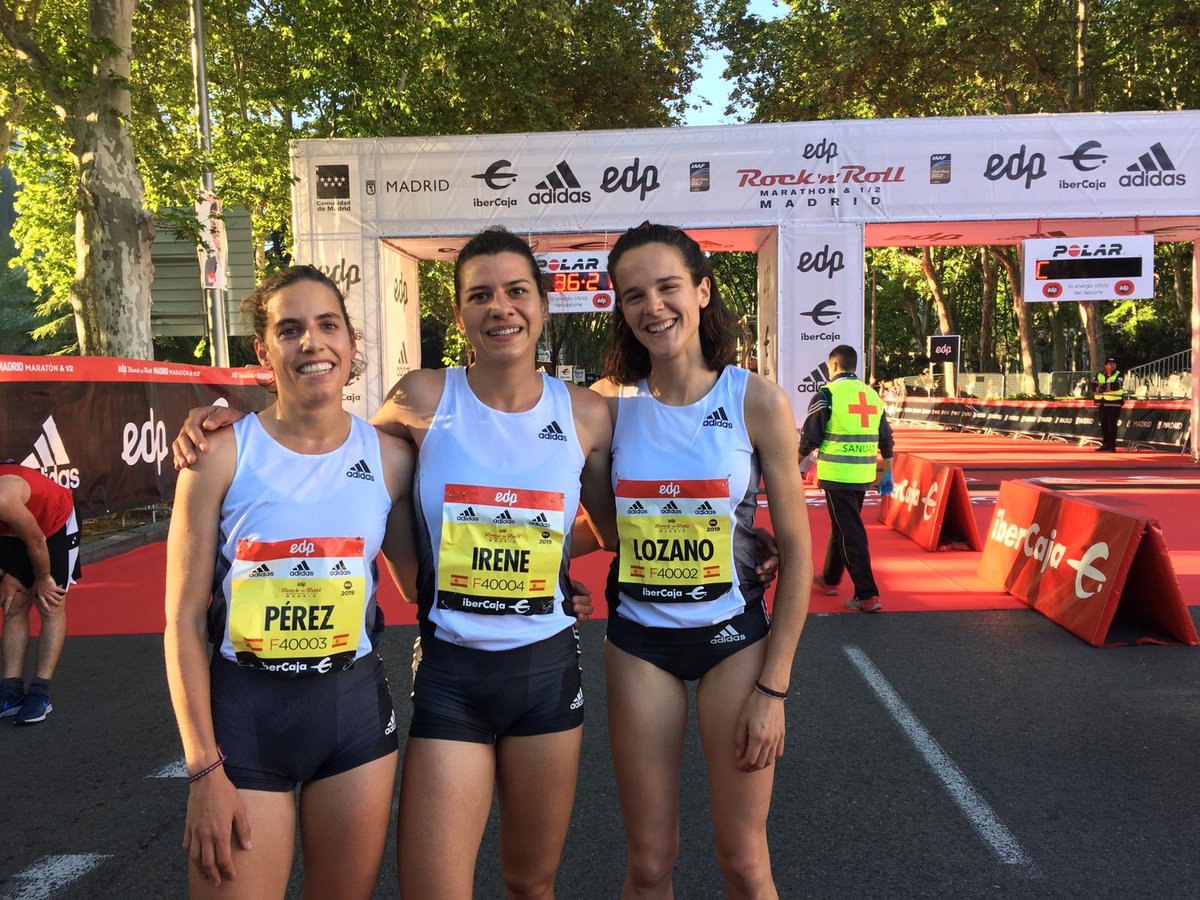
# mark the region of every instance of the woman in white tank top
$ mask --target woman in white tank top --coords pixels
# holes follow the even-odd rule
[[[314,267],[299,266],[274,274],[242,304],[253,320],[256,354],[275,376],[276,401],[256,416],[209,436],[209,450],[180,474],[168,541],[165,644],[168,681],[190,777],[185,836],[191,897],[284,897],[291,869],[298,821],[303,839],[305,895],[367,899],[373,894],[386,840],[397,759],[394,714],[374,640],[382,626],[374,602],[374,563],[381,546],[402,585],[414,579],[409,496],[414,459],[411,448],[342,410],[342,389],[360,371],[353,331],[338,287]],[[353,710],[350,724],[339,723],[334,705]],[[350,508],[344,513],[329,510],[335,493]]]
[[[671,874],[678,851],[680,774],[687,715],[686,679],[698,678],[697,717],[708,768],[717,859],[731,897],[776,898],[765,834],[775,762],[784,752],[784,707],[795,651],[807,611],[812,562],[804,489],[797,467],[794,419],[784,390],[755,374],[733,369],[732,317],[720,300],[709,262],[696,242],[679,229],[646,223],[623,234],[609,255],[609,270],[619,299],[606,375],[593,389],[608,398],[615,423],[613,471],[620,531],[618,560],[609,587],[610,618],[605,653],[609,734],[627,834],[628,858],[623,898],[672,897]],[[779,580],[768,634],[746,547],[759,470],[765,482],[780,555]],[[631,651],[616,647],[617,630]]]

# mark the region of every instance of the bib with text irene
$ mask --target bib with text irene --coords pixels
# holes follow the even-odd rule
[[[437,604],[440,608],[489,615],[545,615],[553,612],[557,579],[560,571],[565,530],[563,493],[457,484],[445,484],[438,564]]]

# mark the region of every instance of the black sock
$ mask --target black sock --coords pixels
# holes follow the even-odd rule
[[[35,678],[30,682],[29,693],[37,695],[49,696],[51,682],[47,679]]]
[[[0,696],[20,696],[24,694],[24,684],[22,679],[18,677],[16,678],[10,678],[0,679]]]

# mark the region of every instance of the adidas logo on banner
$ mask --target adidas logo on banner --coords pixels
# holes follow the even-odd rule
[[[514,524],[515,520],[507,509],[506,509],[493,519],[493,524]]]
[[[796,388],[799,393],[815,393],[825,384],[829,381],[829,372],[827,363],[821,363],[818,367],[813,370]]]
[[[626,515],[642,515],[647,514],[647,511],[640,501],[635,500],[626,510]]]
[[[708,501],[706,501],[696,508],[695,513],[698,515],[704,514],[705,515],[715,515],[715,510]]]
[[[703,420],[702,427],[718,427],[732,429],[732,425],[723,407],[717,407],[719,408],[712,412]]]
[[[339,560],[330,570],[330,576],[336,576],[349,575],[350,571],[343,560]]]
[[[1156,143],[1134,163],[1128,166],[1126,171],[1133,174],[1125,174],[1120,177],[1119,184],[1125,187],[1166,186],[1184,186],[1186,182],[1186,175],[1177,171],[1174,163],[1160,141]]]
[[[547,174],[544,179],[535,185],[535,190],[528,195],[529,203],[537,205],[547,205],[561,203],[590,203],[592,199],[591,192],[582,189],[579,180],[565,160],[557,164],[554,169]]]
[[[583,706],[584,702],[584,698],[582,689],[581,687],[578,691],[576,696],[570,705],[570,710],[576,710]]]
[[[731,624],[726,624],[722,630],[710,640],[710,644],[715,645],[729,643],[747,641],[746,636],[737,631]]]
[[[479,521],[473,508],[469,507],[457,516],[457,521],[475,522]]]
[[[35,440],[33,451],[20,463],[23,466],[40,470],[42,474],[64,487],[77,488],[80,484],[79,469],[73,468],[52,415],[43,422],[41,435]]]
[[[542,429],[538,436],[539,438],[544,440],[567,441],[565,434],[557,421],[552,421],[549,425]]]
[[[250,572],[249,578],[270,577],[274,574],[265,562]]]
[[[308,577],[313,575],[313,571],[305,559],[303,560],[289,572],[289,575],[295,577]]]
[[[533,519],[529,523],[531,526],[544,528],[549,526],[549,521],[544,513],[540,513]]]
[[[365,461],[361,460],[345,472],[348,477],[374,482],[375,478]]]
[[[682,511],[674,501],[670,501],[663,507],[662,512],[665,514],[677,514]]]

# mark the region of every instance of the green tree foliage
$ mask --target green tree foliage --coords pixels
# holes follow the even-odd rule
[[[753,122],[1087,111],[1195,109],[1200,106],[1200,6],[1193,0],[1017,0],[1009,3],[975,0],[789,0],[790,14],[771,22],[749,12],[747,0],[726,0],[718,10],[718,38],[730,50],[731,108],[749,107]],[[1093,356],[1103,353],[1103,338],[1145,360],[1182,349],[1188,303],[1182,297],[1191,264],[1181,245],[1159,245],[1156,300],[1102,306],[1106,334],[1092,334]],[[1014,300],[1008,277],[1000,277],[994,341],[1002,366],[1022,359],[1043,369],[1070,363],[1069,339],[1081,326],[1069,312]],[[879,330],[881,356],[903,359],[922,330],[913,326],[919,307],[926,312],[936,287],[925,272],[914,272],[912,254],[881,255],[879,277],[887,270],[887,303],[900,302],[904,331]],[[935,248],[947,301],[967,313],[955,326],[965,335],[976,335],[983,318],[982,268],[975,248]],[[1018,317],[1029,322],[1012,340],[1008,330]],[[977,364],[987,362],[977,346],[972,357]],[[1009,252],[997,247],[995,265]],[[968,272],[977,273],[971,281],[958,276]]]

